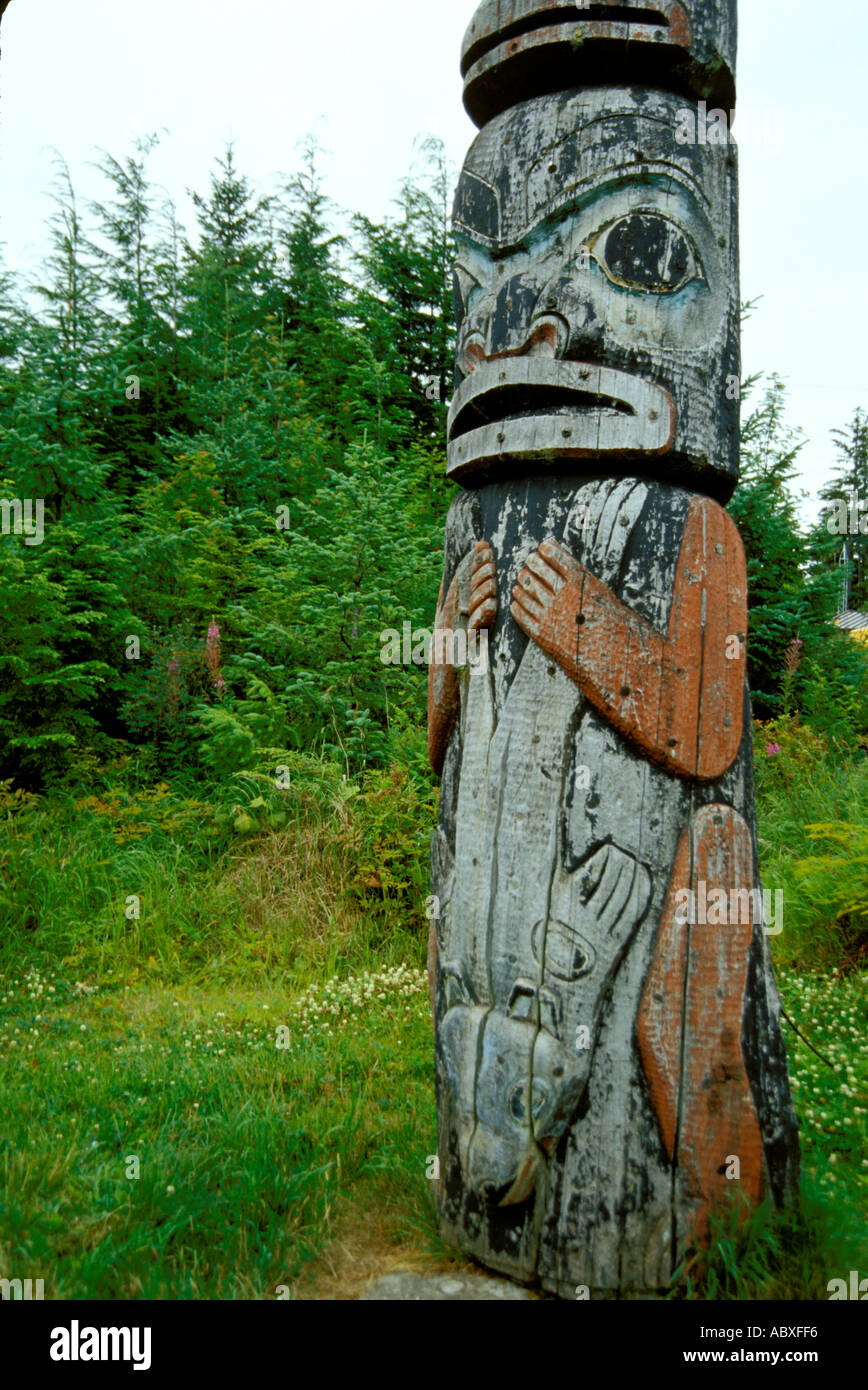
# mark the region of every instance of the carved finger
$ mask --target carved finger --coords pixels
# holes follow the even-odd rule
[[[536,551],[529,558],[525,568],[531,572],[556,595],[565,585],[565,578]]]
[[[498,595],[496,581],[488,581],[475,592],[471,591],[469,610],[470,616],[473,617],[477,608],[482,604],[493,601],[496,609]]]
[[[538,601],[534,595],[527,591],[516,587],[513,592],[514,603],[524,610],[536,620],[542,620],[546,617],[547,607]]]
[[[470,587],[471,597],[484,589],[497,592],[497,581],[496,576],[493,571],[493,567],[488,566],[479,575],[472,578]]]
[[[541,631],[541,613],[538,617],[524,605],[516,602],[511,605],[511,614],[518,625],[528,636],[537,639]]]
[[[581,572],[582,567],[566,549],[556,541],[546,540],[539,546],[539,553],[564,579],[568,579]]]
[[[478,568],[474,567],[471,579],[471,592],[480,584],[489,579],[496,579],[496,569],[493,560],[489,560]]]
[[[469,630],[477,630],[491,626],[497,617],[497,599],[487,599],[480,607],[471,613],[468,623]]]
[[[491,545],[486,541],[478,541],[474,548],[473,569],[488,562],[494,563],[494,554]]]
[[[526,567],[519,573],[518,582],[513,592],[515,597],[523,601],[524,595],[529,595],[545,610],[554,599],[554,593],[536,578],[537,577]]]

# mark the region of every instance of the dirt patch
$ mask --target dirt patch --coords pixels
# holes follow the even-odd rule
[[[294,1296],[300,1300],[352,1301],[358,1299],[369,1282],[384,1275],[402,1272],[425,1274],[480,1273],[478,1268],[460,1257],[425,1248],[425,1242],[415,1235],[402,1236],[396,1234],[394,1213],[376,1205],[362,1207],[353,1206],[342,1215],[330,1244],[306,1276],[297,1283]]]

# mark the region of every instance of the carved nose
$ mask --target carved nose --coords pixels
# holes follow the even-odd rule
[[[465,375],[469,374],[484,362],[522,356],[556,358],[563,356],[570,333],[565,321],[557,315],[546,314],[535,319],[528,335],[518,346],[505,348],[499,351],[489,351],[481,334],[475,334],[470,337],[464,349]]]

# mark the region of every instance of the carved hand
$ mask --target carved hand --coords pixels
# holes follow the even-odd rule
[[[747,626],[746,571],[743,547],[732,519],[710,498],[694,498],[688,511],[675,579],[668,631],[658,632],[560,544],[545,540],[520,572],[510,611],[522,630],[562,667],[602,715],[655,762],[684,777],[714,781],[734,762],[741,741],[744,692],[744,645]]]
[[[496,568],[494,553],[488,541],[479,541],[475,547],[472,566],[468,625],[468,631],[476,631],[492,627],[496,619],[498,607]]]
[[[575,647],[576,618],[581,609],[582,577],[589,572],[562,546],[553,541],[544,541],[520,572],[513,594],[512,615],[523,631],[560,662],[562,654],[568,662],[570,653]]]
[[[459,708],[458,679],[451,663],[438,663],[433,656],[429,671],[428,734],[429,761],[436,775],[441,774],[447,745]],[[468,633],[489,628],[495,623],[498,609],[496,567],[494,553],[487,540],[475,544],[472,561],[468,613]],[[458,577],[456,573],[445,596],[438,605],[435,627],[438,631],[454,629],[459,609]]]

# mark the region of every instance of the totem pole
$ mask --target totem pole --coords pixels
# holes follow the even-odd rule
[[[734,101],[735,0],[586,0],[483,0],[464,39],[465,105],[480,130],[464,165],[455,199],[457,374],[448,420],[448,474],[464,488],[449,510],[437,629],[486,635],[488,660],[460,667],[437,642],[429,682],[429,753],[443,784],[432,852],[432,890],[441,907],[428,946],[435,1018],[442,1233],[481,1264],[564,1296],[645,1296],[666,1289],[679,1262],[706,1243],[713,1209],[728,1198],[791,1200],[798,1182],[798,1141],[758,878],[749,698],[746,685],[746,573],[743,546],[724,505],[737,482],[739,347],[737,161],[727,124]]]

